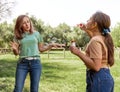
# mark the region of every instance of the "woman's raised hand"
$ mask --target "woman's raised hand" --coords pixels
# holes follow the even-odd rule
[[[12,50],[17,50],[19,48],[19,44],[15,42],[10,42],[10,46],[12,47]]]

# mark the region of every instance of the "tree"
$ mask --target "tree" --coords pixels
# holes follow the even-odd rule
[[[111,33],[115,47],[120,47],[120,23],[116,23],[118,24],[113,28],[112,27],[112,32]]]
[[[6,21],[0,24],[0,35],[1,33],[0,40],[0,47],[8,48],[9,44],[9,42],[13,40],[13,24],[8,24]]]
[[[90,39],[86,32],[85,32],[78,27],[74,26],[76,27],[73,27],[73,31],[69,33],[68,38],[70,40],[75,40],[76,42],[76,46],[79,47],[85,47],[87,43],[88,43]]]
[[[5,0],[0,0],[0,20],[2,20],[2,18],[6,18],[8,15],[11,15],[13,6],[14,6],[15,2],[12,0],[11,1]]]
[[[30,18],[31,18],[33,25],[35,28],[35,30],[40,31],[38,32],[43,33],[44,32],[43,27],[44,23],[41,19],[37,19],[36,17],[32,15]]]
[[[57,39],[57,42],[60,43],[66,44],[66,46],[69,42],[68,36],[70,32],[71,33],[72,32],[70,26],[65,23],[63,23],[59,24],[56,28],[53,29],[55,29],[54,33],[54,37],[58,38]]]
[[[42,33],[43,36],[43,40],[44,38],[45,43],[50,43],[53,36],[53,33],[54,29],[49,25],[47,25],[43,27],[43,30],[45,30],[43,34]]]

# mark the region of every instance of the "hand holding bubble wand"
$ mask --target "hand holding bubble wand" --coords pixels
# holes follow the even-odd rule
[[[71,46],[77,47],[76,46],[76,41],[75,40],[71,40]]]
[[[77,28],[78,27],[82,30],[86,30],[86,25],[83,23],[79,23],[81,24],[77,24]]]
[[[82,30],[83,30],[87,33],[88,33],[91,38],[92,36],[92,34],[90,30],[88,30],[86,24],[82,23],[78,24],[77,23],[77,27],[78,27]]]

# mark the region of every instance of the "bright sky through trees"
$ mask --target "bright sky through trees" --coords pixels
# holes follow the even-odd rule
[[[54,27],[54,26],[58,26],[57,25],[64,22],[70,26],[74,26],[79,23],[82,22],[86,22],[91,15],[95,12],[99,10],[104,12],[108,14],[111,18],[112,23],[111,23],[113,27],[117,22],[120,22],[120,15],[119,11],[120,7],[120,1],[118,0],[16,0],[16,4],[15,8],[13,12],[13,15],[9,18],[11,19],[16,18],[18,15],[23,14],[29,13],[29,15],[33,15],[37,17],[37,18],[42,20],[45,24],[48,24]]]

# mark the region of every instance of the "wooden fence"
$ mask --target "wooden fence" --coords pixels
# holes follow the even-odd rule
[[[65,58],[65,48],[63,47],[59,47],[61,48],[52,48],[52,49],[48,51],[48,58],[50,58],[50,52],[53,51],[63,51],[62,55],[63,53],[63,58]]]
[[[0,54],[6,54],[11,52],[11,49],[7,48],[0,48]]]

